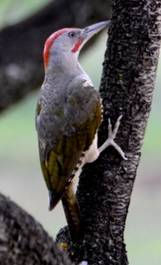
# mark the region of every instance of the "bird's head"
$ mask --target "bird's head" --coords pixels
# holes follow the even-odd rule
[[[83,29],[77,28],[64,28],[59,30],[55,32],[49,36],[45,43],[43,55],[45,69],[48,68],[49,63],[50,64],[60,64],[60,62],[69,59],[69,58],[74,60],[78,58],[78,55],[81,49],[88,40],[93,36],[104,28],[109,26],[110,22],[111,21],[103,21],[84,28]]]

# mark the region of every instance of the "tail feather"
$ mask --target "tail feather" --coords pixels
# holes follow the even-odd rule
[[[60,194],[55,191],[52,190],[52,192],[50,189],[49,194],[49,211],[53,210],[56,205],[60,199],[61,195],[60,197]]]

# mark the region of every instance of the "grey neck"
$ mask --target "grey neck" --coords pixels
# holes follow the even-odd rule
[[[78,61],[78,53],[77,55],[69,53],[61,53],[61,56],[55,52],[54,55],[55,56],[51,56],[48,67],[46,70],[46,73],[45,73],[48,78],[57,79],[57,78],[70,79],[74,78],[78,76],[83,76],[85,80],[90,80],[89,76],[88,75],[84,70]]]

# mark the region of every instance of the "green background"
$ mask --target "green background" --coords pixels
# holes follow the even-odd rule
[[[48,212],[48,194],[41,173],[39,163],[37,143],[37,138],[34,123],[35,109],[37,93],[33,93],[26,99],[20,103],[6,111],[0,118],[0,137],[1,141],[0,150],[0,191],[10,197],[30,213],[41,223],[51,235],[55,236],[57,232],[65,223],[63,211],[60,203],[53,212]],[[159,64],[157,77],[155,94],[153,100],[152,110],[149,121],[142,151],[142,159],[138,171],[130,205],[126,228],[125,237],[129,259],[131,265],[161,265],[161,173],[160,175],[161,167],[161,92],[161,64]],[[43,0],[17,1],[19,0],[0,0],[0,21],[1,27],[18,21],[41,7],[47,1]],[[101,38],[87,54],[80,61],[92,79],[97,88],[99,85],[106,40],[106,34],[102,34]]]

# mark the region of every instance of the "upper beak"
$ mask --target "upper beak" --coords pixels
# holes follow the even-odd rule
[[[107,27],[108,29],[111,21],[109,20],[107,21],[105,21],[94,24],[83,29],[82,32],[81,36],[85,43],[87,41],[92,37],[103,29]]]

